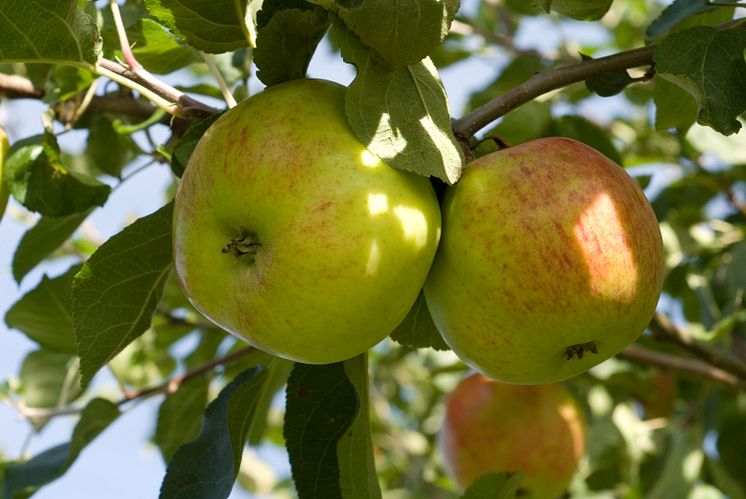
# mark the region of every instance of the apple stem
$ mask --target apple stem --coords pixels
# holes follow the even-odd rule
[[[238,259],[250,263],[254,263],[256,254],[261,244],[256,234],[252,232],[248,232],[239,239],[231,239],[229,243],[220,251],[225,254],[229,253]]]

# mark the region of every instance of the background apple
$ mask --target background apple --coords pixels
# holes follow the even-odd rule
[[[202,137],[189,162],[177,193],[174,216],[174,248],[176,269],[184,289],[195,307],[223,328],[272,354],[306,363],[331,363],[360,354],[387,336],[408,313],[428,273],[440,236],[440,211],[428,178],[393,169],[366,150],[349,129],[344,112],[344,87],[319,80],[296,80],[275,86],[243,102],[222,116]]]
[[[547,499],[556,497],[566,489],[585,450],[586,424],[582,412],[568,391],[561,384],[551,384],[527,386],[496,382],[480,374],[473,374],[461,381],[447,399],[445,417],[438,441],[447,469],[456,482],[463,488],[482,475],[493,472],[520,471],[523,475],[520,488],[525,494],[520,496]]]
[[[640,335],[653,315],[661,289],[663,266],[662,240],[654,212],[639,187],[623,169],[592,148],[569,138],[544,138],[486,155],[467,165],[460,181],[446,193],[443,206],[444,234],[424,293],[435,323],[448,345],[466,362],[494,378],[515,383],[549,383],[577,375],[620,351]]]

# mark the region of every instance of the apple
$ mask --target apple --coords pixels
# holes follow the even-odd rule
[[[521,497],[544,499],[555,498],[566,489],[585,450],[586,424],[582,411],[569,393],[561,384],[519,385],[497,382],[479,374],[473,374],[462,380],[447,399],[444,420],[438,439],[438,445],[449,473],[461,488],[465,488],[476,479],[485,474],[495,472],[522,472],[520,485]]]
[[[9,147],[7,136],[3,128],[0,127],[0,220],[2,220],[9,197],[10,192],[6,185],[4,178],[3,169],[5,157],[8,151]]]
[[[176,272],[187,297],[209,319],[232,334],[269,353],[295,361],[314,364],[338,362],[364,352],[386,337],[403,319],[417,297],[431,265],[440,236],[440,213],[437,199],[428,178],[389,167],[357,140],[347,123],[344,109],[345,87],[323,80],[296,80],[274,86],[240,103],[220,117],[200,139],[187,165],[176,196],[173,221],[173,246]]]
[[[540,139],[485,155],[467,165],[460,181],[446,192],[443,204],[443,236],[424,290],[428,308],[444,340],[463,361],[492,378],[513,383],[548,383],[570,378],[611,357],[636,340],[652,318],[661,290],[663,267],[662,239],[654,212],[639,186],[621,167],[592,148],[571,139],[555,137]]]

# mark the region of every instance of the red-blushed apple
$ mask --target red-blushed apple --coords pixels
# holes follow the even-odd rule
[[[198,310],[221,327],[261,349],[278,356],[305,363],[332,363],[360,354],[384,339],[403,319],[414,302],[429,271],[440,236],[440,210],[429,179],[389,167],[357,140],[347,123],[344,108],[345,87],[321,80],[297,80],[273,86],[223,114],[204,134],[190,158],[176,195],[173,230],[175,268],[186,294]]]
[[[8,151],[9,147],[7,136],[4,129],[0,127],[0,220],[2,220],[9,197],[10,192],[3,179],[3,169],[5,157]]]
[[[556,498],[566,489],[585,450],[586,424],[582,411],[569,393],[561,384],[519,385],[497,382],[479,374],[473,374],[462,380],[447,398],[445,418],[438,438],[438,445],[449,473],[461,488],[465,488],[476,479],[485,474],[495,472],[522,472],[521,496],[542,499]]]
[[[550,383],[572,377],[615,355],[642,333],[653,316],[661,290],[663,269],[662,239],[655,215],[642,190],[620,166],[590,147],[571,139],[553,137],[533,141],[483,156],[467,165],[459,182],[447,190],[443,204],[443,236],[424,291],[433,320],[446,342],[461,359],[492,378],[513,383]]]

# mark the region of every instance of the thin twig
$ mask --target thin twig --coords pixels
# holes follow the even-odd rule
[[[160,384],[140,390],[124,390],[124,396],[114,403],[119,407],[133,401],[164,393],[170,394],[177,390],[180,386],[222,365],[229,364],[256,350],[254,347],[248,346],[202,365],[180,376],[176,376]],[[27,407],[21,402],[16,401],[10,403],[19,413],[23,417],[30,420],[49,419],[58,416],[79,414],[85,407],[70,406],[52,409]]]
[[[209,362],[182,375],[173,378],[155,386],[132,392],[123,399],[117,402],[117,405],[122,405],[126,403],[137,399],[144,398],[157,394],[166,393],[170,394],[174,392],[183,384],[219,366],[231,363],[256,350],[254,347],[249,346],[222,357]]]
[[[207,65],[211,73],[215,77],[225,101],[229,108],[236,107],[237,103],[219,69],[216,65],[214,60],[214,56],[201,52],[199,53]]]
[[[122,52],[126,63],[134,71],[139,71],[144,70],[142,66],[135,58],[132,52],[117,1],[118,0],[110,0],[110,7],[114,21]]]
[[[79,119],[83,115],[90,105],[96,93],[100,79],[98,78],[93,80],[91,84],[86,91],[82,100],[79,105],[75,110],[72,115],[68,124],[67,123],[68,128],[71,128],[73,123]]]
[[[35,86],[31,80],[19,75],[11,75],[0,73],[0,98],[19,99],[27,98],[30,99],[40,99],[44,97],[45,91]]]
[[[146,71],[135,71],[119,63],[102,57],[97,66],[97,71],[102,74],[127,87],[142,93],[144,88],[147,93],[143,94],[149,99],[155,94],[155,103],[170,113],[181,117],[192,116],[206,116],[216,114],[218,110],[206,104],[191,97],[179,90],[154,77]],[[158,101],[164,100],[171,105],[170,109],[166,106],[161,106]],[[106,74],[100,72],[102,69]]]
[[[746,362],[731,354],[695,340],[689,334],[673,324],[665,315],[657,313],[649,326],[654,338],[674,344],[678,346],[711,364],[742,379],[746,379]]]
[[[653,365],[717,382],[742,391],[746,391],[746,381],[720,368],[697,359],[684,357],[660,352],[635,345],[630,345],[616,356],[635,363],[647,365]]]
[[[95,69],[96,73],[106,77],[125,87],[129,88],[136,91],[165,111],[172,115],[180,117],[186,116],[183,111],[176,102],[172,99],[165,98],[148,86],[146,86],[141,78],[136,78],[135,74],[115,62],[101,58]]]
[[[151,95],[144,94],[159,106],[171,114],[182,117],[189,114],[190,110],[195,110],[213,115],[216,110],[188,96],[175,88],[156,78],[143,67],[136,59],[130,47],[125,27],[116,0],[109,0],[110,7],[117,31],[121,49],[126,63],[126,67],[121,65],[117,68],[117,63],[103,59],[99,62],[99,66],[120,76],[124,76],[143,86],[148,90],[176,105],[176,107],[163,106],[159,99],[153,99]],[[127,83],[114,79],[119,83],[127,86]],[[142,93],[142,89],[130,87],[138,91]]]

